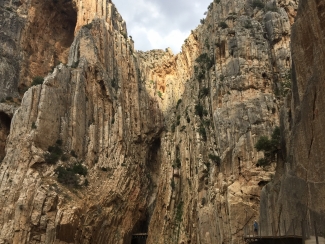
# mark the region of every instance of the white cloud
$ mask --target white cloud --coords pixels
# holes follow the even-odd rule
[[[175,53],[179,52],[182,44],[189,34],[191,29],[196,28],[199,23],[200,19],[204,17],[203,13],[206,11],[209,4],[212,0],[191,0],[193,1],[183,0],[115,0],[114,3],[126,22],[128,30],[128,34],[132,36],[135,43],[135,47],[136,49],[145,51],[153,49],[164,49],[170,46]]]

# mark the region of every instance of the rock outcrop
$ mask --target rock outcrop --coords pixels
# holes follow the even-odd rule
[[[14,114],[6,147],[6,155],[1,164],[0,243],[130,243],[132,231],[136,231],[138,223],[146,220],[146,211],[152,186],[148,169],[158,155],[153,153],[155,148],[159,148],[159,134],[163,127],[163,118],[156,101],[148,96],[138,79],[138,67],[131,41],[125,38],[126,33],[125,24],[112,3],[105,1],[101,3],[101,15],[94,14],[87,25],[83,26],[84,19],[78,19],[76,33],[66,59],[47,75],[43,84],[31,87],[24,95],[20,108]],[[56,169],[70,169],[74,164],[87,169],[89,175],[78,177],[77,183],[72,175],[65,181],[74,182],[68,186],[57,181]],[[38,73],[47,68],[38,60],[39,54],[35,52],[35,59],[23,60],[21,72],[25,73],[25,67],[33,66]],[[54,156],[51,146],[65,155],[54,166],[50,157]],[[96,6],[84,6],[81,2],[73,3],[81,8],[77,12],[88,11],[95,13]],[[37,50],[55,53],[58,49],[47,49],[45,40]],[[31,1],[28,10],[33,12],[39,3]],[[43,26],[42,19],[34,19],[33,25]],[[153,173],[160,169],[152,166]],[[31,13],[27,12],[27,18],[32,18]],[[57,4],[64,4],[62,0]],[[74,189],[73,184],[79,188]]]
[[[254,1],[215,1],[209,5],[207,16],[185,41],[181,53],[174,55],[169,49],[146,52],[134,51],[132,40],[127,38],[126,25],[111,1],[30,1],[6,1],[1,5],[0,14],[6,14],[6,23],[14,23],[20,31],[12,31],[11,37],[16,46],[13,52],[0,63],[6,72],[16,71],[9,82],[14,89],[3,93],[3,97],[20,95],[26,90],[20,106],[12,118],[9,137],[6,142],[5,156],[0,167],[0,243],[130,243],[134,232],[148,232],[148,243],[242,243],[243,228],[259,215],[260,191],[263,186],[273,178],[274,164],[263,169],[255,164],[264,155],[253,147],[261,135],[270,135],[279,122],[278,116],[289,80],[288,75],[291,69],[290,32],[297,5],[296,0],[269,1],[261,8],[254,5]],[[5,102],[0,109],[6,116],[15,109],[13,102]],[[29,87],[35,76],[45,76],[44,84]],[[9,129],[7,125],[4,136],[0,132],[0,153]],[[0,113],[1,125],[9,120]],[[72,175],[73,167],[78,167],[78,175]],[[5,62],[16,60],[10,68]],[[8,45],[2,40],[1,45]]]
[[[325,76],[324,67],[325,63],[324,46],[325,28],[324,30],[325,1],[300,1],[296,22],[292,31],[292,45],[293,71],[292,96],[288,97],[286,105],[281,113],[283,133],[283,150],[286,155],[284,163],[279,165],[275,180],[264,188],[261,203],[261,222],[264,226],[264,233],[269,234],[273,233],[302,234],[302,227],[305,234],[312,236],[316,227],[318,234],[323,236],[324,230],[325,209],[324,202],[325,191],[324,174],[324,140],[325,136],[323,126],[325,115],[322,108],[325,104],[324,97],[324,80]],[[283,227],[286,222],[286,228]]]

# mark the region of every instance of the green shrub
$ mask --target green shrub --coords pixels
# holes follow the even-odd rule
[[[176,158],[175,166],[178,168],[182,167],[181,166],[181,160],[178,158]]]
[[[228,25],[224,22],[220,22],[218,26],[222,28],[223,29],[229,28],[228,27]]]
[[[162,94],[161,91],[158,91],[157,93],[160,98],[162,98]]]
[[[244,28],[249,29],[253,28],[253,26],[251,20],[246,20],[244,23]]]
[[[83,26],[89,29],[89,30],[93,27],[92,23],[87,23],[89,24],[87,24]]]
[[[265,5],[261,0],[253,0],[251,3],[251,7],[255,9],[256,8],[263,9]]]
[[[207,87],[205,87],[201,89],[200,88],[199,97],[201,97],[201,98],[209,95],[210,89]]]
[[[281,140],[280,129],[279,127],[275,127],[270,140],[267,136],[261,136],[255,145],[255,148],[259,151],[263,151],[264,153],[264,158],[259,160],[256,165],[263,166],[264,166],[271,163],[272,159],[273,161],[276,155],[278,154],[280,142]]]
[[[209,58],[208,54],[206,53],[204,53],[200,55],[195,61],[198,63],[204,64]]]
[[[45,153],[44,158],[46,163],[53,164],[54,164],[60,159],[60,155],[53,153]]]
[[[171,127],[171,130],[174,134],[176,126],[174,122]]]
[[[203,117],[203,113],[204,109],[202,105],[201,104],[197,104],[196,106],[195,104],[195,114],[199,116],[201,119]]]
[[[81,175],[86,176],[88,172],[87,173],[87,168],[85,167],[80,163],[75,163],[72,168],[72,171],[76,174],[77,174]]]
[[[257,150],[258,151],[271,151],[273,147],[271,140],[266,136],[261,136],[255,145],[255,147]]]
[[[183,210],[183,203],[182,201],[180,202],[179,203],[176,208],[176,214],[175,219],[178,223],[179,222],[182,220]]]
[[[210,159],[216,164],[219,166],[220,166],[221,160],[222,159],[218,156],[213,154],[210,154],[208,155],[209,159]]]
[[[76,187],[78,186],[78,178],[77,174],[85,176],[87,175],[87,168],[79,163],[75,163],[72,167],[66,167],[60,166],[55,169],[55,172],[58,176],[58,181],[66,185],[72,185]],[[85,184],[86,186],[86,181]]]
[[[271,162],[267,159],[269,158],[264,158],[266,157],[259,159],[257,162],[256,166],[263,167],[269,165]]]
[[[206,116],[208,115],[208,112],[205,108],[203,111],[203,115]]]
[[[71,149],[70,155],[76,158],[78,157],[73,149],[72,151]]]
[[[206,125],[205,126],[209,127],[211,123],[212,122],[208,119],[202,122]]]
[[[61,139],[58,139],[56,142],[57,145],[62,146],[62,142],[63,143]]]
[[[204,53],[200,55],[195,61],[200,64],[200,66],[206,65],[206,68],[209,69],[213,66],[215,62],[214,63],[214,59],[209,57],[207,53]],[[208,49],[209,49],[209,45],[207,39],[205,43],[205,44]],[[204,73],[202,72],[203,76],[205,73],[204,71]]]
[[[64,153],[61,157],[61,160],[65,162],[66,161],[68,161],[70,157],[69,156],[69,155],[65,153],[65,155]]]
[[[200,70],[200,72],[198,72],[197,77],[197,78],[199,81],[200,83],[205,77],[205,70]]]
[[[61,183],[68,185],[77,185],[78,183],[78,179],[76,175],[70,170],[63,167],[64,166],[60,166],[55,169],[55,172],[58,176],[58,181]]]
[[[45,162],[51,164],[55,164],[61,157],[63,153],[63,152],[59,144],[57,144],[53,146],[49,146],[48,151],[44,156]],[[60,140],[56,141],[59,142],[60,142]],[[62,146],[62,142],[61,140],[61,144]]]
[[[111,83],[112,87],[116,89],[117,87],[117,81],[114,77],[111,81]]]
[[[200,19],[200,23],[203,24],[205,23],[205,19]]]
[[[40,76],[35,76],[37,77],[34,77],[32,82],[31,85],[31,86],[35,86],[41,84],[43,84],[44,80],[44,78]]]
[[[179,115],[178,114],[176,124],[177,126],[180,125],[180,120],[181,116]]]

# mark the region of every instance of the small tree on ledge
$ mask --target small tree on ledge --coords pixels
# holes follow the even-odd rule
[[[259,151],[263,151],[264,153],[264,158],[259,159],[257,163],[258,166],[265,166],[270,165],[271,162],[274,161],[280,150],[280,142],[281,138],[280,133],[280,129],[281,128],[277,127],[274,130],[270,139],[266,136],[261,136],[255,145],[255,148]]]

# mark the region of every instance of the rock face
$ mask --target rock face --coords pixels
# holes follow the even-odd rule
[[[60,64],[45,79],[44,84],[31,87],[24,95],[21,105],[13,117],[6,147],[6,155],[1,165],[0,236],[1,243],[130,243],[131,233],[138,228],[138,223],[146,220],[147,199],[151,191],[149,168],[157,156],[154,152],[160,145],[158,136],[163,127],[163,118],[156,101],[150,98],[139,82],[137,60],[133,53],[132,43],[124,37],[126,32],[125,25],[112,3],[105,1],[102,15],[92,19],[90,25],[82,26],[82,19],[77,21],[79,26],[70,49],[66,64]],[[88,181],[90,186],[74,189],[58,183],[54,170],[60,165],[66,167],[78,161],[88,168],[87,181],[81,177],[78,185]],[[71,152],[73,156],[66,156],[65,162],[61,160],[55,165],[48,164],[44,153],[58,142],[62,151],[67,155]],[[35,60],[24,60],[24,65],[38,63],[36,53]],[[31,6],[28,10],[32,9],[34,2],[30,2]],[[159,170],[152,166],[152,171]],[[48,49],[40,44],[40,48]],[[90,10],[84,6],[85,11]],[[81,2],[74,5],[80,6]]]
[[[148,243],[242,243],[243,227],[259,216],[260,189],[274,176],[274,165],[264,168],[256,166],[257,160],[264,156],[253,148],[258,138],[263,135],[270,135],[279,122],[278,117],[291,68],[290,31],[297,5],[296,1],[268,1],[263,8],[256,7],[252,1],[215,1],[209,5],[206,19],[185,41],[181,53],[174,55],[169,49],[146,52],[134,52],[132,39],[127,39],[126,25],[111,1],[27,1],[16,3],[8,0],[0,4],[5,23],[14,23],[20,31],[12,31],[11,42],[17,44],[10,57],[4,56],[0,64],[6,72],[15,72],[9,83],[14,88],[3,93],[2,97],[25,92],[20,106],[12,118],[9,136],[3,151],[11,113],[16,109],[12,103],[2,103],[0,107],[0,125],[6,125],[0,135],[0,155],[6,155],[0,167],[0,243],[130,243],[132,234],[138,232],[148,232]],[[75,166],[87,168],[88,174],[71,175],[71,169]],[[46,76],[43,84],[29,87],[35,76]],[[72,177],[63,179],[62,172]],[[1,46],[8,45],[1,39]],[[59,162],[52,162],[56,156]],[[9,60],[17,60],[9,65]]]
[[[10,1],[1,1],[0,6],[0,47],[0,100],[8,96],[13,97],[18,95],[17,92],[19,73],[20,51],[20,47],[19,42],[22,30],[24,20],[13,10],[15,6],[11,7],[4,4]]]
[[[261,201],[261,223],[266,226],[265,231],[270,234],[273,226],[273,232],[282,233],[286,232],[290,234],[294,232],[301,234],[303,222],[305,233],[313,235],[316,226],[319,235],[323,235],[325,214],[324,202],[325,190],[323,169],[324,147],[324,137],[323,124],[325,117],[322,107],[325,105],[323,84],[325,76],[324,68],[325,62],[324,49],[325,31],[324,27],[325,1],[300,1],[297,18],[292,31],[293,82],[292,87],[292,94],[282,112],[282,122],[285,138],[283,150],[287,153],[285,163],[279,166],[276,176],[275,181],[264,188]],[[286,231],[283,226],[284,221],[286,225]]]

